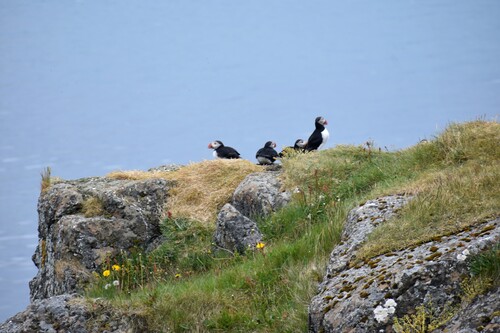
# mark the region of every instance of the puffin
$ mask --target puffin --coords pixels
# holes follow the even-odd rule
[[[228,146],[225,146],[219,139],[208,144],[208,148],[210,149],[214,149],[213,153],[214,157],[224,159],[236,159],[240,158],[240,154],[233,148]]]
[[[298,152],[303,152],[306,143],[301,139],[297,139],[293,147],[289,146],[285,147],[279,154],[280,157],[286,157],[289,153],[293,151]]]
[[[326,143],[329,137],[329,132],[324,126],[328,124],[326,119],[320,116],[315,119],[315,129],[309,138],[305,146],[305,151],[310,151],[317,150],[323,147]]]
[[[269,165],[273,164],[278,157],[279,156],[275,149],[274,148],[276,147],[276,143],[272,141],[267,141],[264,146],[264,147],[258,150],[256,154],[256,158],[258,161],[260,165]]]

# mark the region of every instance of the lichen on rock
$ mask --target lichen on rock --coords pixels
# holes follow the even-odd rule
[[[232,197],[232,205],[244,215],[250,218],[258,216],[267,216],[286,205],[291,200],[291,196],[290,192],[282,190],[282,184],[278,177],[280,172],[272,171],[252,173],[245,178],[236,189]]]

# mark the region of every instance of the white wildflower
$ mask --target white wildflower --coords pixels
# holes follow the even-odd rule
[[[464,261],[470,253],[471,252],[467,249],[466,249],[462,251],[462,253],[457,255],[457,260],[462,261]]]
[[[120,284],[119,280],[114,280],[113,283],[114,286],[119,286]]]
[[[379,305],[374,310],[375,318],[379,323],[384,322],[387,320],[388,314],[388,310],[385,308]]]
[[[104,288],[106,290],[111,287],[111,283],[110,285],[109,283],[105,285]]]
[[[384,305],[384,307],[396,307],[397,305],[396,301],[393,299],[387,299]]]
[[[384,322],[386,322],[389,316],[395,313],[395,308],[397,305],[396,301],[393,299],[387,299],[384,305],[383,306],[379,305],[374,309],[375,318],[379,323]]]

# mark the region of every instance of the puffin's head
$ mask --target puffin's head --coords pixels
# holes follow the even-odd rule
[[[264,147],[267,148],[274,148],[276,147],[276,143],[272,141],[267,141],[269,142],[266,142]]]
[[[306,143],[303,141],[305,140],[299,139],[298,138],[295,142],[295,143],[294,147],[303,148],[305,147]]]
[[[218,140],[214,141],[208,144],[208,148],[211,149],[216,149],[222,146],[224,146],[222,142]]]
[[[326,125],[328,124],[327,120],[323,117],[320,116],[315,119],[315,123],[318,123],[322,125]]]

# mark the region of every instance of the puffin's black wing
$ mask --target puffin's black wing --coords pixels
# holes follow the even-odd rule
[[[317,150],[318,148],[321,144],[323,140],[323,138],[321,134],[321,130],[315,129],[314,131],[309,138],[306,145],[305,150],[309,151],[313,150]]]
[[[278,156],[278,154],[273,148],[269,147],[266,147],[259,149],[256,154],[256,158],[261,157],[267,158],[271,160],[275,160]]]
[[[240,154],[233,148],[228,146],[222,146],[217,149],[217,153],[220,158],[235,159],[236,159],[240,158]]]
[[[265,149],[266,148],[261,148],[257,151],[256,156],[257,159],[259,156],[263,156]]]

